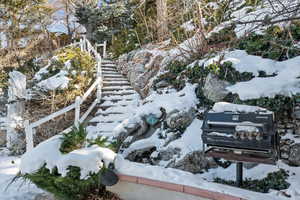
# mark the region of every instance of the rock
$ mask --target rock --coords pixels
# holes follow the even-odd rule
[[[186,155],[183,159],[178,161],[174,163],[169,166],[170,167],[193,173],[200,173],[209,168],[209,162],[205,156],[204,155],[202,151],[195,151],[190,154]]]
[[[165,150],[161,150],[159,153],[159,157],[158,157],[160,160],[167,161],[171,160],[175,155],[179,156],[180,154],[180,152],[181,150],[177,148],[169,148]]]
[[[288,159],[290,164],[296,166],[300,166],[300,143],[299,143],[292,145],[290,148],[289,158]]]
[[[187,112],[185,111],[178,112],[180,111],[176,111],[168,115],[166,121],[169,128],[179,130],[185,130],[192,122],[195,117],[195,112],[193,109]]]
[[[6,137],[6,131],[0,129],[0,147],[2,147],[6,146],[6,139],[7,135]]]
[[[169,86],[169,83],[166,81],[163,80],[155,84],[155,87],[158,89],[164,88]]]
[[[150,146],[144,148],[135,150],[128,154],[125,158],[129,160],[134,162],[145,163],[152,163],[151,155],[155,150],[156,152],[156,147],[151,145],[148,145]]]
[[[53,195],[49,193],[41,193],[43,194],[39,194],[33,199],[36,200],[56,200],[54,196],[55,195]]]
[[[296,110],[293,114],[293,115],[296,119],[300,119],[300,110]]]
[[[27,98],[26,89],[26,76],[20,72],[16,71],[14,71],[9,73],[9,86],[10,84],[9,91],[9,101],[14,101],[18,99],[25,99]]]
[[[148,126],[146,122],[143,120],[138,121],[138,120],[134,123],[129,123],[124,126],[124,130],[122,132],[118,133],[117,139],[117,143],[123,145],[120,147],[125,148],[127,147],[143,135],[148,130]]]
[[[207,76],[203,90],[205,97],[206,97],[212,101],[214,102],[218,102],[223,100],[229,93],[230,92],[226,90],[226,87],[230,86],[230,83],[226,81],[221,80],[217,77],[211,73],[210,72],[208,76]]]

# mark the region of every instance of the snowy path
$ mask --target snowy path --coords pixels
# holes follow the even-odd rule
[[[39,189],[35,186],[27,182],[25,183],[21,180],[16,182],[12,184],[7,189],[7,186],[18,172],[19,170],[20,158],[16,157],[12,157],[0,156],[0,200],[34,200],[35,196],[41,193],[43,193],[43,191]]]

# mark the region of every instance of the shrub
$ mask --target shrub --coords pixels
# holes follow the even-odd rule
[[[0,89],[2,89],[7,88],[8,84],[8,72],[3,69],[0,69]]]
[[[275,60],[281,61],[289,59],[300,55],[300,48],[294,46],[293,40],[300,40],[300,24],[295,22],[290,26],[290,30],[281,28],[277,26],[273,26],[266,30],[264,35],[260,35],[253,33],[246,37],[240,40],[239,41],[236,47],[240,49],[246,50],[248,54],[256,55]]]
[[[35,184],[40,188],[54,194],[55,197],[60,200],[82,200],[91,193],[95,192],[98,189],[102,187],[101,184],[101,172],[94,174],[90,174],[89,178],[84,180],[80,179],[80,168],[71,166],[68,168],[68,172],[66,176],[67,177],[63,177],[58,173],[57,168],[52,169],[51,171],[44,166],[36,172],[31,174],[21,175],[24,180],[29,180]]]
[[[83,145],[86,137],[87,133],[83,125],[80,125],[78,128],[74,127],[73,127],[72,131],[64,134],[62,139],[63,141],[61,145],[60,150],[63,153],[68,153],[74,150],[82,148]]]
[[[286,116],[291,117],[297,97],[296,96],[292,97],[285,96],[281,95],[277,95],[273,98],[265,97],[243,101],[239,99],[237,95],[234,96],[236,97],[231,98],[234,103],[250,105],[262,107],[274,112],[275,113],[277,118],[281,119]]]
[[[260,180],[256,179],[248,179],[244,180],[242,187],[241,185],[242,188],[258,192],[267,193],[268,193],[270,189],[277,190],[282,190],[287,189],[290,185],[286,180],[289,176],[288,171],[283,170],[285,169],[280,169],[279,171],[271,173],[268,174],[267,177]],[[230,181],[224,180],[220,178],[216,178],[213,182],[235,186],[235,182],[234,181]]]

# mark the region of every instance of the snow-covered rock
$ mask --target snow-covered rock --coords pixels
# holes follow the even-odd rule
[[[211,73],[210,72],[208,76],[207,76],[203,90],[204,95],[209,99],[214,102],[222,101],[226,96],[229,92],[229,91],[225,89],[230,85],[230,83],[226,81],[220,80],[214,75]]]

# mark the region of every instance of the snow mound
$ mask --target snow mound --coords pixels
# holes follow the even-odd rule
[[[225,102],[217,102],[219,103],[215,103],[212,109],[215,112],[224,112],[228,111],[237,112],[243,112],[247,113],[254,112],[266,112],[267,110],[263,108],[255,106],[242,105],[229,103]]]
[[[87,179],[91,173],[98,173],[104,164],[107,168],[110,163],[114,161],[116,154],[111,150],[94,145],[90,147],[79,149],[66,154],[62,154],[59,149],[63,141],[62,139],[62,135],[58,135],[51,138],[41,143],[35,148],[31,151],[27,152],[22,156],[20,169],[22,174],[33,173],[35,172],[45,165],[45,167],[51,171],[53,168],[57,167],[59,173],[64,177],[67,175],[69,166],[79,167],[81,170],[81,179]]]

